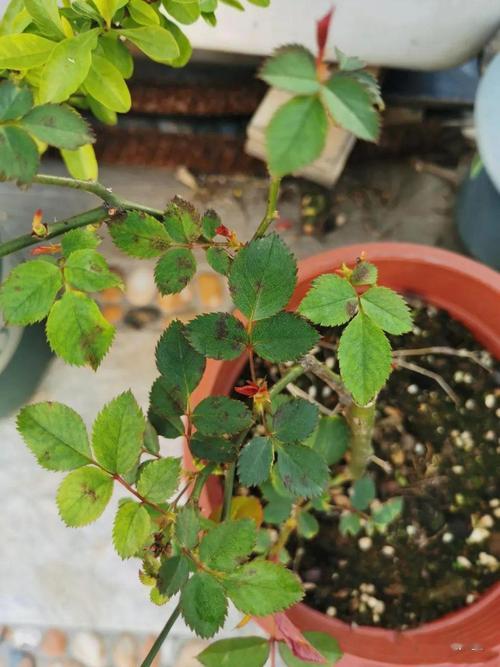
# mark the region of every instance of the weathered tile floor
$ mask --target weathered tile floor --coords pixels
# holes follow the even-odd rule
[[[0,533],[2,537],[0,561],[0,667],[136,667],[167,616],[169,607],[153,607],[137,577],[136,567],[132,561],[121,562],[112,549],[110,538],[113,511],[111,506],[97,523],[81,530],[69,530],[60,522],[53,498],[61,476],[40,469],[20,441],[12,418],[0,420]],[[201,311],[229,308],[229,296],[224,282],[201,261],[195,282],[179,295],[158,299],[154,287],[151,264],[121,256],[105,241],[111,264],[125,277],[125,295],[109,289],[100,300],[105,315],[119,326],[114,346],[97,373],[69,367],[54,358],[32,400],[52,399],[69,403],[90,423],[102,404],[130,386],[141,404],[146,405],[148,390],[155,375],[153,351],[160,332],[172,318],[189,319]],[[279,209],[287,227],[281,232],[300,258],[331,247],[372,240],[404,240],[457,249],[452,220],[453,193],[449,185],[432,174],[415,172],[408,163],[384,161],[383,165],[372,164],[348,170],[337,189],[338,215],[344,224],[322,238],[302,235],[299,220],[299,196],[287,197]],[[131,199],[161,208],[175,193],[190,198],[201,209],[210,206],[219,212],[225,224],[234,229],[243,240],[249,237],[263,213],[267,184],[254,178],[206,179],[196,191],[179,182],[173,174],[159,170],[119,168],[103,168],[100,180]],[[92,197],[77,192],[33,186],[26,194],[7,184],[0,184],[0,211],[1,233],[5,238],[27,232],[34,209],[43,208],[46,221],[67,216],[93,204]],[[162,667],[197,667],[195,656],[202,645],[181,622],[161,652]],[[229,635],[240,619],[234,609],[221,636]],[[164,451],[179,452],[179,442],[165,442]],[[46,170],[63,174],[60,165],[49,163]],[[245,634],[258,632],[255,627],[246,627]]]

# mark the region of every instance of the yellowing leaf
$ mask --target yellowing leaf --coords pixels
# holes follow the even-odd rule
[[[116,112],[125,113],[129,111],[131,107],[131,98],[129,90],[125,81],[119,70],[106,58],[95,53],[92,55],[92,63],[86,79],[84,83],[86,91],[94,98],[108,109]]]
[[[75,150],[61,150],[62,157],[69,172],[74,178],[82,180],[97,180],[98,174],[98,166],[93,146],[90,143]]]

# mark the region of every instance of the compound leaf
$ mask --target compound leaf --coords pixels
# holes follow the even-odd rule
[[[322,97],[335,122],[358,137],[368,141],[376,141],[379,135],[380,127],[379,116],[373,105],[373,98],[363,85],[353,77],[335,75],[322,87]]]

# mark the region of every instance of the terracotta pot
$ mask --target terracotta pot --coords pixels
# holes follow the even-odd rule
[[[496,357],[500,357],[500,275],[479,263],[450,252],[421,245],[392,243],[376,243],[335,249],[300,262],[298,284],[290,305],[294,308],[304,295],[313,279],[322,273],[331,272],[344,262],[351,263],[363,252],[379,267],[380,283],[406,293],[418,294],[428,302],[444,309],[470,329],[481,343]],[[337,638],[345,654],[337,667],[406,667],[410,665],[441,667],[475,664],[491,667],[500,667],[500,584],[497,584],[472,605],[413,630],[400,632],[367,627],[353,627],[341,621],[333,619],[302,604],[297,605],[286,614],[302,631],[313,630],[326,632]],[[205,375],[194,397],[196,403],[211,394],[229,394],[246,362],[245,357],[229,362],[209,361]],[[212,478],[201,501],[206,512],[220,503],[222,496],[219,480]],[[272,622],[268,619],[256,619],[267,630],[272,633]],[[188,465],[191,456],[187,453]]]

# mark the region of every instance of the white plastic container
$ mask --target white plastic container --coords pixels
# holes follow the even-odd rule
[[[241,12],[224,5],[217,10],[218,24],[214,29],[201,21],[185,29],[195,48],[244,54],[266,55],[282,44],[299,43],[315,49],[315,21],[326,13],[335,4],[336,10],[329,42],[328,56],[333,60],[335,45],[350,55],[355,55],[373,65],[424,70],[439,70],[458,65],[475,55],[500,26],[500,0],[333,0],[279,0],[271,0],[270,7],[263,9],[243,1],[247,11]]]

